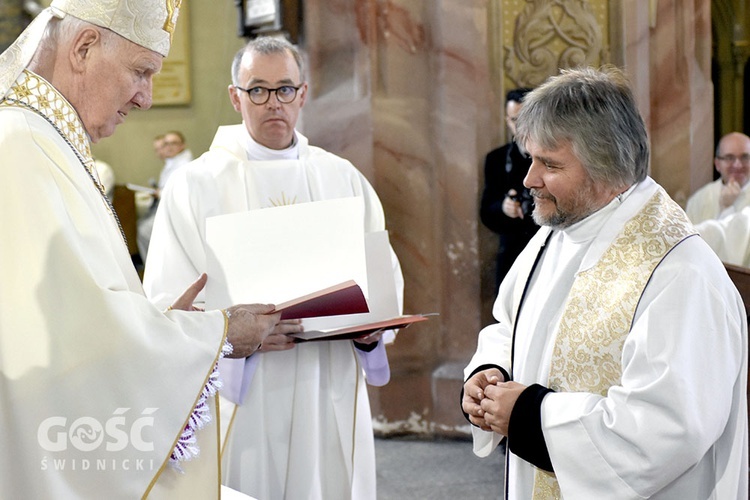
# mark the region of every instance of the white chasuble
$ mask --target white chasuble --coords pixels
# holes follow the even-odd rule
[[[177,311],[163,312],[146,298],[116,220],[93,171],[88,138],[74,109],[47,81],[29,72],[23,72],[0,105],[0,140],[2,179],[0,186],[0,225],[4,232],[0,253],[0,425],[5,437],[0,448],[0,482],[3,498],[174,498],[175,492],[188,490],[204,493],[203,499],[219,497],[218,463],[216,459],[217,437],[210,424],[197,434],[205,455],[184,464],[185,475],[174,470],[167,464],[218,361],[226,333],[226,320],[220,312],[200,314]]]
[[[383,342],[371,354],[356,350],[351,341],[305,342],[288,351],[256,353],[240,365],[232,387],[247,387],[234,397],[230,413],[220,415],[229,430],[222,454],[224,484],[260,499],[375,499],[375,464],[373,430],[362,360],[375,356],[386,359]],[[207,217],[284,205],[354,196],[362,197],[365,205],[364,231],[379,231],[385,228],[384,214],[378,197],[363,175],[347,161],[309,144],[303,135],[296,133],[295,155],[268,151],[259,159],[254,159],[258,144],[252,143],[244,125],[219,127],[210,150],[172,178],[159,206],[144,279],[145,290],[157,303],[166,304],[176,296],[181,288],[206,269],[205,242],[205,221]],[[398,262],[393,253],[393,270],[402,303],[403,280]],[[305,245],[305,241],[297,241],[290,235],[293,244]]]

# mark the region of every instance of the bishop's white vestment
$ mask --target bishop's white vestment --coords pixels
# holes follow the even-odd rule
[[[576,499],[746,499],[748,495],[747,351],[746,313],[739,295],[719,261],[693,229],[684,214],[655,182],[647,178],[594,214],[564,230],[541,229],[521,255],[502,284],[493,311],[498,323],[481,330],[475,355],[464,372],[467,378],[481,367],[498,366],[520,383],[551,388],[525,422],[514,421],[519,402],[514,408],[509,430],[507,487],[509,499],[555,498]],[[501,435],[472,428],[475,454],[486,457],[500,442]],[[535,467],[546,460],[551,464],[554,475]],[[530,446],[534,433],[543,445]]]
[[[183,464],[184,475],[170,468],[168,462],[219,359],[226,334],[226,320],[221,312],[201,313],[178,311],[162,312],[146,298],[118,224],[98,182],[87,135],[75,110],[46,80],[26,70],[0,102],[0,170],[0,225],[4,232],[0,249],[0,426],[4,437],[0,446],[0,495],[4,498],[187,498],[187,492],[202,498],[219,498],[217,425],[198,431],[201,456]]]
[[[382,340],[372,352],[359,351],[347,340],[303,343],[288,351],[253,354],[236,378],[241,378],[254,370],[247,390],[221,392],[238,405],[231,414],[220,416],[232,423],[222,452],[224,484],[261,499],[375,499],[375,464],[373,432],[366,383],[383,385],[390,376]],[[364,198],[366,232],[386,229],[381,202],[364,176],[350,162],[309,144],[304,136],[295,132],[295,145],[284,151],[267,150],[252,140],[243,124],[219,128],[209,151],[173,175],[159,205],[143,283],[149,296],[158,303],[166,304],[178,294],[181,287],[206,269],[205,222],[207,217],[281,205],[355,196]],[[393,253],[393,270],[401,303],[403,280],[398,262]],[[228,387],[243,386],[239,380],[227,380]]]

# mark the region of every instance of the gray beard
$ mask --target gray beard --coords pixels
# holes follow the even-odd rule
[[[578,192],[576,201],[583,202],[576,205],[582,209],[577,213],[563,212],[556,203],[555,207],[555,211],[552,215],[546,216],[539,214],[536,205],[532,213],[532,217],[535,223],[540,226],[547,226],[557,230],[565,229],[595,213],[603,207],[595,207],[591,201],[591,193],[589,189],[584,192]]]

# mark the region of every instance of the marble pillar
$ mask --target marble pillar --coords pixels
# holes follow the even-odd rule
[[[713,85],[711,81],[710,0],[658,0],[655,15],[651,20],[649,73],[650,83],[650,134],[652,150],[651,174],[679,204],[684,205],[690,194],[712,179],[712,162],[714,145],[713,130]],[[640,71],[640,64],[637,69],[631,65],[630,72]]]
[[[302,116],[302,129],[313,143],[350,159],[368,177],[383,201],[392,244],[400,259],[406,280],[405,312],[440,314],[402,332],[388,349],[393,378],[387,386],[369,389],[377,432],[384,434],[404,433],[468,435],[468,425],[461,415],[458,401],[463,369],[475,350],[477,333],[488,321],[493,279],[487,268],[494,256],[490,249],[494,236],[481,226],[478,215],[484,155],[505,140],[501,107],[505,89],[524,74],[539,77],[522,57],[509,66],[508,39],[496,29],[525,30],[529,22],[544,19],[534,8],[552,3],[513,0],[305,0],[302,45],[307,57],[311,94]],[[652,174],[680,202],[710,176],[713,123],[710,72],[710,0],[602,0],[586,5],[571,1],[583,16],[573,17],[564,27],[584,33],[588,45],[575,56],[592,64],[608,62],[623,66],[629,74],[652,141]],[[549,47],[552,54],[565,52],[562,36]],[[553,74],[562,62],[544,69]]]
[[[487,1],[311,1],[305,2],[305,46],[312,85],[311,99],[304,112],[303,127],[312,142],[349,158],[365,173],[382,199],[392,242],[405,274],[405,312],[440,313],[428,321],[403,331],[389,350],[393,379],[389,385],[370,390],[374,416],[385,432],[432,432],[436,411],[461,426],[456,387],[460,388],[461,369],[475,349],[477,333],[481,327],[481,286],[478,241],[478,204],[483,156],[491,148],[495,125],[490,123],[495,96],[488,80]],[[452,387],[435,389],[432,378],[434,372],[451,374]]]

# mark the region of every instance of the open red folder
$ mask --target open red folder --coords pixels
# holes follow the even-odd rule
[[[314,317],[361,313],[369,312],[369,307],[360,286],[352,279],[344,282],[276,305],[275,311],[282,311],[281,319],[298,319]]]
[[[282,311],[281,319],[299,319],[316,317],[364,313],[369,312],[369,308],[361,288],[352,279],[344,282],[276,305],[275,311]],[[312,330],[293,335],[300,342],[312,340],[335,340],[356,338],[375,331],[396,329],[403,328],[413,323],[428,320],[426,315],[405,315],[395,317],[363,322],[329,330]]]
[[[428,315],[419,315],[406,315],[384,320],[355,325],[348,327],[322,331],[310,331],[292,335],[299,342],[327,340],[331,340],[354,339],[373,332],[385,330],[403,329],[414,323],[428,320]]]

